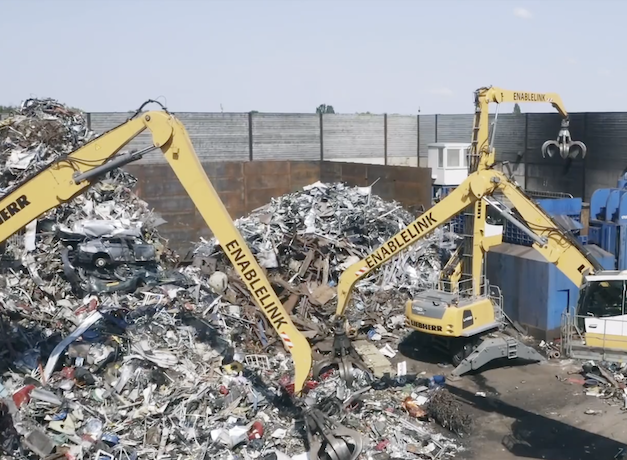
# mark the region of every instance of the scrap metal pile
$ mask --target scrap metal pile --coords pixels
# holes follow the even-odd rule
[[[323,321],[335,312],[336,287],[340,276],[349,266],[370,254],[383,243],[403,229],[416,218],[398,203],[385,201],[372,193],[371,187],[349,187],[343,184],[324,184],[319,182],[305,187],[302,191],[275,198],[267,205],[236,221],[237,226],[262,266],[266,269],[288,311],[295,310],[304,321],[298,325],[317,333],[326,327]],[[353,303],[347,314],[349,321],[365,329],[383,322],[397,327],[404,307],[404,301],[412,294],[432,285],[438,280],[442,258],[447,261],[457,235],[438,228],[430,235],[421,240],[357,283],[353,297]],[[225,289],[225,294],[232,303],[252,304],[243,284],[239,280],[216,239],[199,244],[194,253],[195,263],[211,276],[215,271],[228,273],[233,290]]]
[[[606,400],[611,404],[619,404],[623,410],[627,410],[627,364],[610,363],[602,362],[598,364],[593,361],[588,361],[583,364],[580,374],[584,377],[582,382],[585,389],[585,394],[591,396],[598,397]]]
[[[314,407],[330,431],[341,427],[363,440],[363,452],[370,458],[386,455],[397,458],[450,458],[460,449],[450,435],[436,434],[429,415],[461,433],[463,423],[450,418],[456,412],[440,378],[407,375],[371,380],[360,374],[348,388],[333,371],[307,383],[305,394],[296,401],[291,396],[291,359],[246,292],[214,240],[199,243],[190,264],[182,264],[155,229],[164,221],[150,212],[148,205],[132,193],[135,178],[116,170],[82,196],[50,212],[7,242],[2,261],[0,300],[0,458],[145,459],[263,458],[268,459],[307,458],[306,426]],[[266,207],[237,223],[296,322],[312,340],[325,339],[338,277],[346,266],[362,257],[414,219],[396,203],[385,203],[365,189],[315,183],[301,192],[275,199]],[[0,186],[5,190],[91,137],[82,117],[52,100],[28,102],[14,118],[3,122],[1,162],[7,167]],[[396,297],[434,281],[438,277],[440,247],[453,236],[438,232],[357,286],[353,320],[363,332],[375,329],[388,340],[392,329],[401,327],[402,302]],[[46,121],[62,127],[41,138],[36,128]],[[16,174],[12,155],[24,160]]]

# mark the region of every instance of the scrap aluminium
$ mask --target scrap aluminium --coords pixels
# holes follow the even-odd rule
[[[233,454],[254,458],[303,458],[308,448],[303,439],[301,418],[289,401],[291,362],[275,332],[265,321],[216,240],[200,241],[187,262],[169,249],[157,229],[164,221],[131,191],[136,179],[117,169],[82,195],[44,215],[5,243],[0,280],[0,454],[4,458],[46,458],[58,454],[70,458],[232,458]],[[347,266],[368,254],[415,218],[395,202],[384,202],[367,188],[317,183],[275,200],[236,222],[294,321],[322,353],[329,329],[338,277]],[[458,410],[450,410],[455,398],[444,396],[443,379],[412,375],[377,378],[355,369],[355,380],[349,388],[332,371],[307,384],[306,405],[319,408],[329,420],[351,427],[363,440],[363,451],[369,455],[384,451],[395,458],[451,458],[460,449],[457,436],[468,432],[471,422]],[[403,304],[407,295],[437,280],[442,252],[452,245],[455,236],[440,229],[357,285],[351,323],[393,355],[398,337],[393,331],[403,326]],[[27,100],[16,115],[0,122],[0,186],[3,195],[60,156],[93,138],[82,114],[54,100]],[[435,420],[455,431],[443,437],[428,420]]]

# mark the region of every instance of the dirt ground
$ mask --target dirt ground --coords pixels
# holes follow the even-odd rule
[[[581,370],[580,363],[568,360],[493,368],[472,375],[467,375],[456,381],[447,381],[447,386],[463,403],[474,418],[474,431],[464,443],[469,449],[457,458],[479,460],[541,459],[548,460],[600,460],[627,459],[627,411],[622,410],[622,404],[614,399],[612,405],[605,399],[585,395],[581,384],[574,382],[580,376],[569,374]],[[453,368],[409,359],[407,371],[446,375]],[[587,410],[603,411],[596,415],[585,414]],[[399,355],[393,361],[408,359]],[[482,391],[486,396],[476,394]]]

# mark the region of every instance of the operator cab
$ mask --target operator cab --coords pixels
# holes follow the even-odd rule
[[[592,347],[627,349],[627,271],[609,270],[595,275],[587,276],[579,295],[576,313],[576,325],[580,332],[584,334],[586,345]]]

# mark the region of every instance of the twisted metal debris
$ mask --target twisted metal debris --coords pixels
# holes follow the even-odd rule
[[[462,408],[460,402],[449,392],[445,389],[440,389],[432,394],[426,405],[426,411],[428,416],[442,426],[459,435],[465,435],[471,432],[472,426],[472,419]]]
[[[20,183],[28,177],[43,168],[62,155],[68,154],[93,138],[94,133],[89,129],[86,118],[82,112],[68,107],[53,99],[29,99],[23,102],[15,115],[4,120],[0,121],[0,172],[0,192],[3,196],[15,185]]]
[[[63,456],[69,459],[186,459],[281,456],[298,460],[306,456],[300,415],[291,400],[291,361],[228,264],[215,240],[200,244],[190,265],[184,265],[157,233],[162,220],[131,191],[136,179],[122,171],[114,171],[83,195],[51,211],[7,243],[3,258],[0,302],[0,458],[30,459]],[[324,338],[337,278],[351,258],[362,257],[414,218],[397,204],[385,202],[364,189],[316,183],[302,192],[279,198],[237,223],[298,324],[310,338]],[[395,388],[370,384],[358,377],[348,389],[335,374],[329,373],[308,384],[304,404],[332,408],[325,415],[362,433],[367,455],[385,451],[397,458],[430,458],[453,455],[459,449],[453,441],[431,433],[429,423],[412,419],[402,410],[403,392],[411,392],[420,383],[405,379]],[[5,166],[1,187],[6,190],[91,137],[81,114],[50,100],[32,100],[24,104],[18,115],[2,123],[0,162]],[[376,324],[380,335],[403,325],[398,318],[402,303],[389,301],[401,291],[410,292],[438,276],[440,243],[452,237],[440,231],[360,284],[354,313],[365,325]],[[154,246],[156,256],[147,260],[126,259],[116,264],[97,265],[85,248],[105,242],[114,250],[118,237],[137,247]],[[12,157],[24,160],[16,169]],[[384,340],[395,343],[391,333]]]
[[[236,221],[236,225],[248,242],[256,256],[272,276],[277,275],[289,282],[289,286],[282,285],[287,291],[296,289],[308,294],[309,302],[317,306],[316,315],[327,317],[334,312],[334,289],[342,272],[353,263],[367,256],[383,243],[417,218],[398,203],[385,201],[372,193],[371,187],[349,187],[343,184],[329,184],[315,183],[298,192],[275,198],[267,205]],[[348,318],[359,322],[383,315],[388,318],[401,313],[407,297],[434,284],[438,279],[443,253],[446,261],[457,235],[443,229],[437,229],[356,284],[354,298],[354,308],[348,310]],[[216,258],[221,268],[229,272],[228,260],[214,238],[201,243],[195,250],[196,257]],[[299,303],[300,310],[306,309]]]

